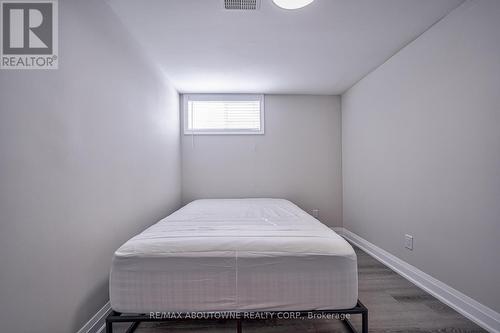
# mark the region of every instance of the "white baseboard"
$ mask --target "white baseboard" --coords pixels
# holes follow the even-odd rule
[[[331,227],[332,231],[333,230],[340,235],[342,235],[343,237],[344,229],[343,227]]]
[[[414,284],[427,292],[486,330],[493,333],[500,333],[500,313],[497,312],[473,299],[459,291],[442,282],[375,245],[346,229],[335,227],[333,230],[374,258]]]
[[[77,333],[99,333],[104,332],[105,326],[105,319],[107,316],[111,311],[110,303],[108,302],[80,329]]]

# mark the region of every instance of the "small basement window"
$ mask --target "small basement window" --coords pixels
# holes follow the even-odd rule
[[[183,98],[183,112],[184,134],[264,134],[264,100],[263,95],[247,94],[186,94]]]

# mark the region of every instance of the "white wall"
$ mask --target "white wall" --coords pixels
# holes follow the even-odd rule
[[[496,0],[474,0],[465,3],[345,93],[342,98],[343,136],[343,174],[344,226],[348,229],[495,310],[500,312],[500,268],[498,256],[500,252],[500,110],[500,3]],[[405,233],[414,235],[414,252],[403,249],[403,238]]]
[[[140,49],[103,1],[60,1],[60,69],[49,71],[0,71],[0,320],[2,332],[75,332],[108,301],[108,275],[112,254],[124,241],[180,206],[180,153],[177,92],[164,83],[141,54]]]
[[[341,126],[339,97],[331,96],[277,95],[265,95],[265,135],[231,135],[227,136],[215,135],[194,136],[182,135],[183,167],[183,203],[200,198],[265,197],[279,197],[289,199],[309,212],[316,207],[320,210],[320,220],[332,226],[341,226]]]

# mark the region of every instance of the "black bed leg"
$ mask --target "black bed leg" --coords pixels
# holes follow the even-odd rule
[[[106,333],[113,333],[113,326],[112,328],[113,323],[110,321],[106,320]]]
[[[113,321],[111,317],[118,316],[120,316],[120,313],[115,311],[111,311],[107,317],[105,321],[106,331],[106,333],[113,333]]]
[[[368,312],[366,309],[362,314],[362,333],[368,333]]]
[[[241,319],[237,319],[237,333],[242,333],[242,326]]]

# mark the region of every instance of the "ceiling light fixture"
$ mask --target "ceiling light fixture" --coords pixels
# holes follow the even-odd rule
[[[298,9],[306,6],[313,2],[315,0],[273,0],[274,3],[281,8],[286,9]]]

